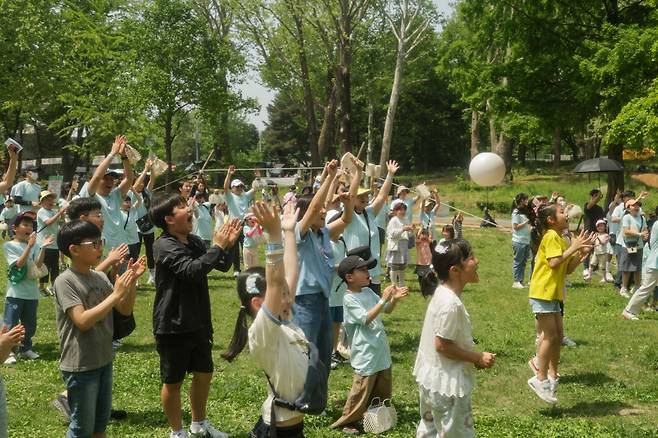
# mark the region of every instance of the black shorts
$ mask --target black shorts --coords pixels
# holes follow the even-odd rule
[[[212,337],[207,334],[206,330],[198,332],[181,334],[163,335],[156,335],[156,348],[160,357],[160,375],[162,383],[169,384],[173,384],[182,382],[188,372],[212,373],[214,369],[212,354]]]

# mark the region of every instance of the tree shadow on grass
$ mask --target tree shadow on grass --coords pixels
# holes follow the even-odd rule
[[[585,373],[574,374],[572,375],[567,375],[560,377],[560,384],[567,384],[572,383],[581,384],[589,386],[601,386],[607,383],[613,382],[616,380],[601,372],[587,372]]]
[[[591,402],[580,402],[571,407],[556,407],[540,410],[540,413],[545,416],[553,418],[570,417],[599,417],[615,415],[619,415],[621,410],[632,408],[629,404],[617,401],[595,401]]]
[[[420,335],[418,334],[405,333],[394,329],[387,329],[387,337],[389,341],[390,349],[392,354],[414,351],[417,351],[420,339]]]

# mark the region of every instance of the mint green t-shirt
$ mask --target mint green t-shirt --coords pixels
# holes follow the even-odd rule
[[[26,276],[18,284],[13,284],[7,279],[6,296],[28,300],[39,300],[38,279],[30,279]],[[8,268],[14,265],[22,255],[27,246],[27,242],[17,242],[12,240],[4,243],[3,247]],[[32,263],[37,259],[40,249],[39,243],[34,245],[29,254],[27,264]]]
[[[344,307],[344,325],[349,340],[351,352],[350,362],[355,372],[361,376],[369,376],[391,367],[391,359],[389,346],[380,314],[371,323],[366,326],[367,312],[376,305],[380,298],[369,288],[363,288],[361,292],[355,293],[348,290],[345,294],[343,303]]]
[[[104,245],[108,250],[127,242],[126,237],[126,233],[123,228],[125,221],[121,208],[123,200],[120,189],[116,186],[106,197],[96,193],[96,199],[100,202],[104,223],[102,234],[104,241]],[[87,184],[80,190],[80,197],[90,197]]]
[[[45,221],[55,216],[58,212],[53,209],[48,210],[44,208],[39,208],[37,215],[37,229],[41,231],[37,235],[37,243],[41,245],[44,238],[49,235],[52,235],[56,237],[59,231],[59,220],[54,221],[49,225],[45,227]],[[51,249],[58,249],[56,240],[45,248]]]

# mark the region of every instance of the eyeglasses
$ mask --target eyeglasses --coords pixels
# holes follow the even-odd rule
[[[97,250],[102,249],[103,244],[102,240],[96,240],[92,241],[87,241],[79,243],[78,245],[93,245],[93,248]]]

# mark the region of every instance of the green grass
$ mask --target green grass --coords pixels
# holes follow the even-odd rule
[[[480,437],[646,437],[658,435],[658,314],[644,314],[642,321],[624,322],[620,316],[625,302],[609,285],[585,284],[574,273],[566,307],[565,329],[580,346],[563,349],[559,404],[551,409],[527,389],[526,380],[531,376],[526,362],[533,352],[534,328],[526,291],[511,289],[511,247],[508,234],[497,230],[465,229],[465,235],[473,244],[480,263],[480,284],[467,286],[463,298],[472,318],[473,332],[478,341],[477,348],[498,353],[495,368],[477,373],[477,386],[473,393],[473,406],[477,432]],[[245,436],[258,417],[266,391],[266,380],[246,352],[230,365],[220,358],[219,353],[228,343],[238,306],[232,275],[215,272],[210,277],[215,335],[214,355],[216,366],[208,406],[208,419],[233,436]],[[114,362],[114,406],[129,411],[128,421],[110,423],[108,433],[115,437],[167,437],[168,430],[159,400],[159,364],[151,332],[152,288],[140,288],[135,311],[138,324],[136,332],[125,341]],[[43,298],[39,307],[39,323],[34,348],[43,355],[40,360],[1,367],[7,388],[10,437],[56,437],[64,435],[66,426],[49,402],[64,388],[58,370],[58,342],[52,298]],[[420,297],[414,276],[409,268],[406,281],[412,286],[412,295],[384,319],[393,357],[394,391],[393,401],[399,413],[399,425],[387,437],[413,437],[418,419],[417,387],[411,374],[419,339],[426,302]],[[351,370],[346,365],[331,373],[328,416],[306,418],[306,437],[341,437],[342,433],[329,430],[328,425],[339,416],[351,384]],[[189,424],[189,407],[185,401],[185,423]],[[4,280],[6,268],[2,261],[0,268]]]

